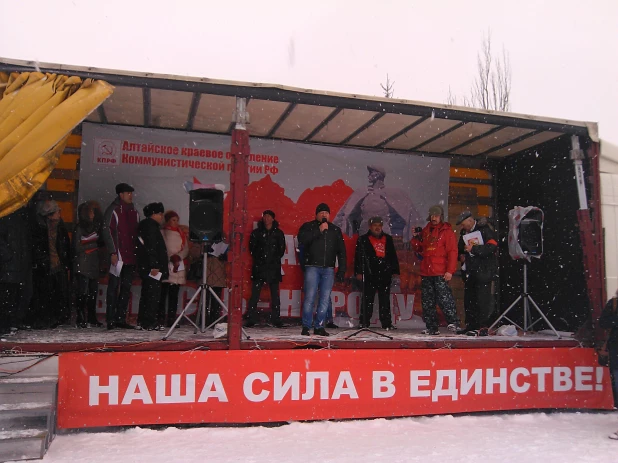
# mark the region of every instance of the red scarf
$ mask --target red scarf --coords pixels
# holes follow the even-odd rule
[[[377,257],[380,258],[384,258],[386,251],[386,239],[384,234],[379,238],[369,234],[369,240],[373,247]]]
[[[186,237],[183,231],[178,227],[172,227],[168,225],[164,226],[165,231],[166,230],[174,231],[180,234],[182,241],[181,249],[184,249],[185,247],[186,241]]]

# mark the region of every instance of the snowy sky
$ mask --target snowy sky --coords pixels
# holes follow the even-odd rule
[[[522,0],[515,2],[443,0],[439,1],[385,0],[378,2],[351,0],[313,0],[308,2],[277,0],[220,2],[216,1],[109,0],[101,3],[82,0],[52,0],[39,2],[34,10],[31,2],[0,0],[0,56],[25,60],[226,79],[274,83],[339,92],[379,95],[387,72],[395,82],[395,97],[441,103],[445,103],[449,85],[455,94],[466,95],[476,72],[476,57],[484,33],[491,29],[494,48],[509,50],[512,69],[512,110],[516,112],[599,122],[601,137],[618,144],[618,3],[614,0]]]

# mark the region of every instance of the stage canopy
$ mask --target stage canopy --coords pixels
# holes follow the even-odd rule
[[[562,136],[581,135],[597,141],[597,126],[593,123],[571,121],[404,100],[302,89],[278,85],[249,83],[147,73],[140,73],[42,63],[38,65],[43,72],[64,73],[108,82],[116,87],[113,95],[86,119],[90,122],[225,134],[231,134],[232,114],[236,106],[235,97],[244,97],[249,100],[248,109],[251,119],[249,130],[251,136],[379,150],[388,150],[467,159],[501,158],[521,152]],[[0,58],[0,71],[31,71],[35,63]]]

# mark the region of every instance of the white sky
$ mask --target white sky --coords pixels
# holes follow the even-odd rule
[[[380,0],[245,1],[133,0],[94,2],[83,0],[54,0],[31,2],[0,0],[0,56],[25,60],[237,80],[274,83],[332,91],[379,95],[387,72],[395,82],[395,97],[444,104],[449,86],[458,95],[467,93],[476,71],[476,57],[484,33],[491,28],[494,48],[509,50],[512,70],[512,110],[516,112],[599,122],[602,138],[618,143],[618,2],[614,0],[520,0],[516,2],[489,0],[457,1]]]

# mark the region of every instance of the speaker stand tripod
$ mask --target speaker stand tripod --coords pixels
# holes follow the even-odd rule
[[[523,273],[523,292],[518,297],[500,316],[490,327],[488,331],[492,331],[503,318],[507,320],[525,333],[526,333],[537,323],[542,320],[544,320],[554,333],[559,340],[561,337],[554,327],[541,310],[532,297],[528,292],[527,279],[527,262],[524,262]],[[508,317],[507,314],[521,301],[523,301],[524,317],[523,327],[520,326]],[[530,309],[530,302],[541,317],[531,324],[532,318]]]
[[[370,320],[366,320],[365,315],[367,308],[364,301],[365,291],[365,248],[363,243],[361,243],[361,250],[362,272],[363,270],[362,277],[361,304],[361,322],[366,321],[370,324]],[[393,337],[370,329],[369,327],[364,327],[364,326],[344,338],[347,340],[361,333],[365,332],[374,334],[392,340]],[[372,305],[375,301],[371,301]]]
[[[214,291],[207,283],[207,254],[209,245],[202,244],[202,251],[203,258],[202,269],[202,280],[195,293],[186,305],[166,334],[162,339],[167,340],[184,317],[194,328],[194,335],[200,330],[202,334],[208,329],[212,327],[228,315],[228,308]],[[206,299],[207,292],[210,292],[222,309],[222,315],[216,320],[209,325],[205,327],[207,314]],[[196,318],[196,323],[191,320],[187,313],[194,301],[201,293],[202,295]],[[248,341],[250,338],[246,331],[242,327],[242,333]],[[201,329],[198,325],[201,317]]]

